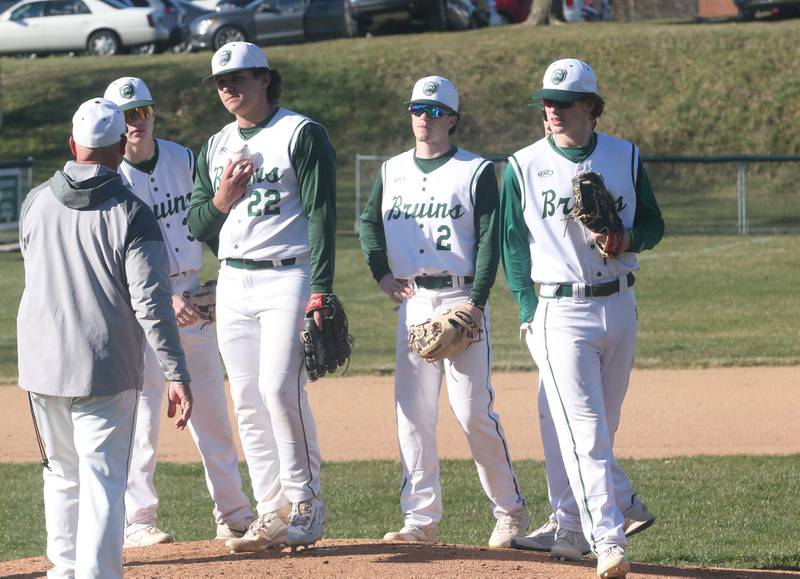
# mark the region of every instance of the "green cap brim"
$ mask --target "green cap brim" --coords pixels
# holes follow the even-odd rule
[[[551,89],[541,89],[532,96],[533,102],[528,106],[530,107],[543,108],[542,101],[545,100],[549,100],[559,102],[574,102],[591,95],[595,93],[580,92]]]
[[[120,110],[124,112],[131,109],[144,106],[151,106],[155,104],[155,101],[151,100],[138,100],[136,101],[132,101],[119,106]]]
[[[439,101],[424,99],[416,99],[418,100],[409,101],[405,103],[406,105],[417,104],[430,105],[439,107],[448,111],[452,114],[457,114],[457,111],[455,111],[451,108],[444,104]]]

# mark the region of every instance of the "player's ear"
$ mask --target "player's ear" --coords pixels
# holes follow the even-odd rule
[[[76,144],[72,136],[70,136],[68,140],[68,144],[70,149],[70,151],[73,157],[77,157],[77,153]]]

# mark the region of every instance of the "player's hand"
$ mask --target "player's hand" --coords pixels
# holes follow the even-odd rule
[[[189,300],[178,294],[172,294],[172,305],[176,316],[177,322],[179,327],[185,327],[193,325],[199,318],[199,315]]]
[[[527,333],[530,331],[530,322],[524,322],[526,323],[521,323],[519,329],[519,338],[520,340],[525,341]]]
[[[472,317],[474,318],[476,322],[480,323],[483,318],[483,310],[476,305],[469,302],[465,302],[464,306]]]
[[[255,167],[252,161],[248,159],[233,161],[229,159],[225,168],[222,173],[218,189],[213,199],[214,206],[223,213],[227,214],[235,203],[246,193],[248,184],[255,171]]]
[[[402,303],[403,300],[414,296],[415,292],[412,287],[408,284],[406,280],[399,280],[395,278],[392,273],[388,273],[382,277],[379,283],[379,287],[396,303]]]
[[[331,308],[327,307],[328,306],[319,307],[319,305],[324,303],[323,294],[321,293],[312,293],[306,306],[306,315],[313,309],[312,315],[315,323],[321,331],[323,328],[323,313],[327,316],[331,316]]]
[[[191,390],[188,382],[183,383],[179,382],[170,382],[168,393],[168,406],[167,415],[170,419],[176,416],[177,407],[180,406],[181,410],[181,414],[175,423],[177,429],[183,430],[188,423],[192,411],[193,401]]]
[[[607,240],[607,235],[598,233],[590,232],[591,237],[595,244],[599,245],[601,247],[605,247]],[[629,231],[626,229],[623,234],[623,239],[622,244],[620,250],[620,254],[626,252],[630,248],[630,244],[631,240]]]

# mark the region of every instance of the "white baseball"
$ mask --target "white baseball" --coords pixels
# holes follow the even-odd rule
[[[246,143],[239,149],[232,151],[229,156],[229,158],[232,162],[236,163],[240,161],[250,159],[251,155],[250,151]],[[233,177],[241,170],[238,166],[233,169]]]

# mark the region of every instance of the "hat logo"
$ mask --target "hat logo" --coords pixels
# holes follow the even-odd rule
[[[135,94],[135,89],[131,83],[126,83],[119,88],[119,93],[122,98],[127,99],[132,99]]]
[[[225,66],[230,60],[232,55],[230,50],[224,50],[220,55],[218,59],[218,64],[221,66]]]
[[[565,69],[557,69],[552,73],[551,78],[552,83],[556,85],[564,81],[568,74]]]
[[[428,82],[423,85],[422,91],[426,96],[430,96],[436,93],[439,88],[439,84],[435,82]]]

